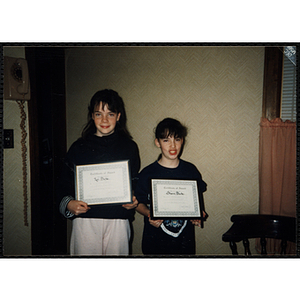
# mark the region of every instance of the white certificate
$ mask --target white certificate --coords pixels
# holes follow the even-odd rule
[[[197,219],[201,218],[201,214],[199,200],[197,184],[197,180],[173,180],[151,179],[152,198],[151,209],[152,219],[181,218],[188,219],[192,218]]]
[[[129,160],[124,161],[86,165],[76,165],[76,172],[75,184],[76,188],[76,199],[83,201],[90,205],[97,204],[123,204],[132,203],[131,182],[129,168]]]

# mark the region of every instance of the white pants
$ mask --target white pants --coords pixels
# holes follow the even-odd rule
[[[81,218],[75,218],[72,222],[72,229],[70,245],[70,255],[128,255],[129,253],[130,226],[128,220],[118,219],[103,219]]]

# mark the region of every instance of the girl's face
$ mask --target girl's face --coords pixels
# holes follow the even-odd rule
[[[173,136],[168,136],[168,137],[161,139],[155,139],[155,143],[157,147],[161,148],[162,156],[162,160],[171,162],[172,161],[176,161],[178,160],[178,156],[180,152],[183,143],[183,139],[178,137],[176,138]]]
[[[102,106],[102,102],[100,102],[99,106],[95,108],[95,110],[91,117],[93,118],[96,128],[97,128],[96,135],[100,137],[109,135],[113,133],[115,129],[117,121],[119,121],[121,113],[119,113],[111,112],[108,108],[108,104],[103,107]]]

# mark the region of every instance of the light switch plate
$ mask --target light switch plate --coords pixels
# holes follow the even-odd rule
[[[4,148],[14,148],[14,134],[13,129],[4,129]]]

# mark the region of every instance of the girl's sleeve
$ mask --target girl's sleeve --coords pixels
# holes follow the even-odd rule
[[[72,218],[74,215],[66,209],[68,204],[71,200],[75,200],[75,189],[74,164],[70,159],[70,154],[68,153],[64,161],[64,163],[62,167],[61,175],[58,184],[57,193],[58,205],[59,205],[58,209],[59,211],[64,217],[68,218]]]
[[[138,179],[138,173],[140,169],[140,159],[139,150],[137,144],[134,144],[133,153],[131,160],[131,167],[132,185],[132,189],[135,190]]]
[[[207,190],[207,186],[206,182],[203,181],[202,176],[198,169],[195,165],[193,165],[194,169],[194,173],[196,178],[197,178],[197,182],[199,193],[202,193],[206,191]]]
[[[204,201],[203,194],[207,189],[207,185],[206,182],[203,181],[201,173],[198,170],[199,175],[199,179],[197,180],[198,184],[198,190],[201,210],[205,212],[205,216],[204,221],[208,218],[208,214],[205,210],[205,205]],[[201,227],[203,227],[203,223],[202,222]]]
[[[206,182],[203,181],[202,178],[201,174],[199,173],[200,174],[200,178],[198,182],[199,182],[199,189],[201,193],[202,191],[202,193],[206,191],[207,190],[207,186]]]
[[[143,172],[142,172],[138,174],[138,178],[135,190],[135,195],[139,203],[142,203],[146,205],[149,203],[148,194],[149,196],[149,190],[147,184],[147,180]]]

